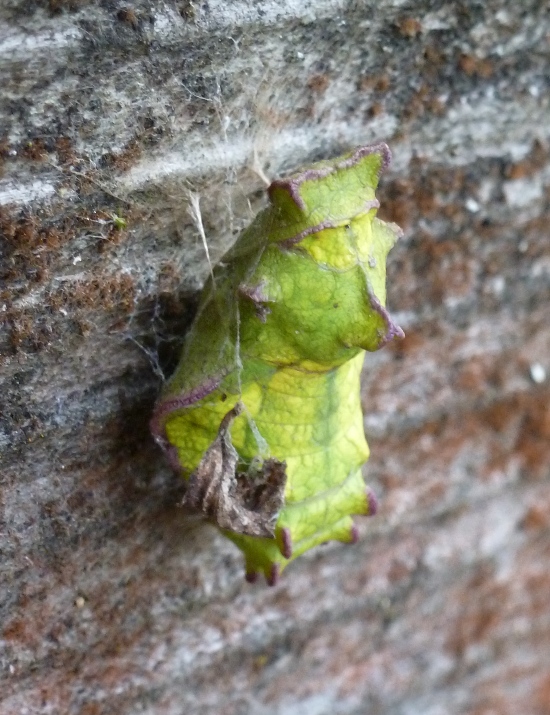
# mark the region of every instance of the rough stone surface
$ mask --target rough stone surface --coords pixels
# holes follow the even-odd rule
[[[0,714],[207,715],[544,715],[550,713],[550,60],[550,15],[548,2],[404,0],[178,1],[4,0],[0,8],[0,193],[1,269]],[[378,517],[361,524],[362,541],[353,546],[330,545],[300,558],[273,590],[243,583],[241,554],[213,530],[184,516],[177,505],[183,491],[147,435],[147,422],[163,371],[169,371],[208,265],[191,205],[198,200],[212,261],[218,259],[262,203],[263,174],[269,178],[374,139],[389,142],[395,160],[381,187],[382,217],[402,224],[406,236],[390,255],[389,305],[408,334],[404,342],[367,357],[364,378],[365,425],[373,453],[366,472],[382,503]]]

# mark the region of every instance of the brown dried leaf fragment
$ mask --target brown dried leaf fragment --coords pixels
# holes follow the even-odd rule
[[[286,480],[286,464],[275,459],[267,459],[256,469],[251,470],[247,473],[237,471],[239,457],[231,441],[229,431],[232,421],[242,412],[242,405],[238,402],[235,407],[227,413],[221,422],[217,436],[203,456],[197,468],[191,475],[182,505],[202,512],[220,528],[246,535],[273,538],[275,525],[279,512],[283,505]]]

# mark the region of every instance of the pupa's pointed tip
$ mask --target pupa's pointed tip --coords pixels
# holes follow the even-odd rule
[[[293,551],[293,546],[291,534],[290,530],[287,526],[281,529],[281,537],[282,543],[281,554],[287,559],[291,559]]]
[[[373,491],[368,487],[366,489],[366,496],[368,508],[367,516],[373,516],[377,513],[379,506],[378,499]]]
[[[280,576],[280,565],[277,563],[273,563],[270,570],[269,574],[266,578],[267,584],[270,586],[274,586],[278,583]]]
[[[359,530],[356,524],[353,524],[350,530],[350,538],[349,543],[354,544],[358,542],[360,537]]]

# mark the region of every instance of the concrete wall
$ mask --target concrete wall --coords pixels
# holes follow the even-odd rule
[[[402,0],[176,1],[3,0],[0,10],[1,395],[0,590],[0,714],[165,715],[547,715],[550,711],[550,116],[548,5],[542,2]],[[198,196],[210,252],[216,261],[263,202],[261,173],[271,177],[376,138],[390,143],[395,160],[381,187],[382,217],[400,222],[406,235],[389,257],[389,305],[408,335],[404,342],[367,357],[364,378],[365,425],[373,453],[366,472],[382,503],[379,516],[361,524],[362,541],[354,546],[331,545],[302,557],[273,589],[244,584],[241,554],[211,528],[183,515],[177,504],[183,492],[148,436],[147,421],[164,372],[169,371],[208,265],[189,201]]]

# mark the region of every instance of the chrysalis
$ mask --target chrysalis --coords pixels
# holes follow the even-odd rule
[[[330,540],[354,542],[358,535],[351,516],[374,514],[377,501],[364,483],[361,469],[369,454],[363,430],[359,380],[365,351],[374,351],[403,334],[385,309],[385,258],[401,232],[398,227],[375,218],[379,204],[374,195],[380,171],[390,163],[390,152],[385,143],[362,147],[334,160],[319,162],[287,178],[274,181],[268,189],[270,203],[238,239],[204,287],[196,318],[186,337],[179,367],[166,385],[151,422],[152,433],[176,469],[189,481],[184,504],[201,511],[244,552],[247,580],[254,581],[261,572],[272,585],[289,562],[308,549]]]

